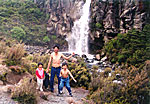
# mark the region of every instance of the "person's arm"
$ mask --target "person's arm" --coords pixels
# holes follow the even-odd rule
[[[60,71],[60,73],[59,77],[63,76],[62,75],[62,71]]]
[[[74,81],[75,82],[77,82],[74,78],[70,71],[68,69],[68,72],[71,77]]]
[[[51,65],[52,57],[52,55],[50,55],[50,57],[48,65],[46,72],[47,73],[48,73],[50,65]]]
[[[65,55],[61,54],[62,57],[67,60],[69,59],[74,55],[75,55],[74,51],[70,56],[66,57]]]

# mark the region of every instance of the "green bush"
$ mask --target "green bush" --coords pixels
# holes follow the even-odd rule
[[[89,85],[89,83],[91,80],[91,75],[89,69],[82,63],[84,62],[80,63],[77,64],[75,63],[70,63],[69,65],[69,69],[74,77],[77,81],[77,83],[75,83],[71,78],[70,82],[71,86],[76,87],[82,87],[86,89],[88,89]]]
[[[22,28],[18,27],[14,27],[11,31],[11,36],[14,38],[18,40],[24,40],[25,36],[26,38],[26,33],[25,32]]]
[[[48,43],[46,42],[50,42],[50,38],[47,36],[46,35],[43,39],[43,42]]]
[[[43,42],[43,39],[46,34],[46,26],[45,24],[49,18],[48,14],[45,13],[44,9],[38,7],[33,1],[29,0],[22,1],[18,0],[1,0],[0,3],[0,29],[3,35],[4,33],[6,37],[7,36],[11,36],[19,41],[21,40],[25,43],[37,45],[41,45],[46,44],[44,40]]]
[[[96,28],[102,28],[102,24],[98,23],[94,24],[96,25]]]
[[[145,61],[149,59],[150,59],[150,54],[149,56],[150,51],[149,44],[150,44],[149,39],[150,35],[150,25],[146,25],[143,31],[135,30],[136,29],[131,30],[127,33],[123,34],[118,34],[117,37],[108,42],[104,47],[106,54],[111,62],[114,63],[119,62],[119,64],[124,63],[128,63],[129,65],[133,65],[137,67],[138,67]]]

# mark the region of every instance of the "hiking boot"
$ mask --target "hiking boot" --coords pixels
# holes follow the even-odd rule
[[[57,95],[58,96],[60,96],[59,92]]]

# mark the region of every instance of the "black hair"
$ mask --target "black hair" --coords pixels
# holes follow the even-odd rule
[[[53,47],[53,50],[56,46],[59,50],[59,45],[56,45]]]
[[[63,65],[61,66],[65,66],[65,64],[68,68],[68,64],[65,62],[61,64]]]
[[[40,61],[40,63],[38,63],[38,67],[40,65],[44,66],[43,65]]]

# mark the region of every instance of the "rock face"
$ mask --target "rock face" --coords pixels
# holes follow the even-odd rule
[[[79,13],[82,6],[80,6],[84,3],[80,1],[76,1],[71,3],[73,4],[69,6],[71,7],[67,7],[65,4],[54,9],[49,9],[50,17],[47,24],[47,30],[50,36],[51,35],[58,35],[56,36],[61,35],[65,36],[69,34],[70,34],[71,30],[73,26],[73,23],[75,20],[80,18],[80,13]],[[68,1],[70,0],[65,0]]]
[[[125,33],[129,31],[127,30],[133,29],[133,28],[142,30],[145,24],[146,24],[146,20],[148,20],[150,12],[149,11],[147,8],[150,8],[150,3],[148,4],[144,4],[147,3],[142,0],[116,0],[118,1],[110,0],[93,0],[91,4],[91,16],[90,29],[91,27],[90,36],[90,42],[95,45],[97,43],[96,39],[99,40],[103,40],[106,42],[117,35],[117,33]]]
[[[89,24],[90,28],[89,33],[89,46],[90,50],[98,50],[102,48],[104,44],[114,37],[119,33],[125,33],[129,30],[133,28],[141,30],[148,21],[150,13],[150,3],[145,2],[148,0],[92,0],[91,5],[91,20]],[[52,37],[51,40],[55,39],[57,41],[53,43],[60,43],[60,42],[65,40],[65,37],[71,34],[71,30],[74,24],[74,21],[80,18],[80,8],[81,10],[83,3],[84,5],[84,0],[66,0],[64,1],[58,0],[58,4],[54,2],[56,1],[54,0],[47,0],[48,5],[45,5],[47,11],[50,15],[49,21],[47,23],[47,36]],[[68,46],[67,47],[67,42],[62,42],[61,46],[65,48],[63,49],[66,50]],[[48,44],[51,46],[52,42]]]

